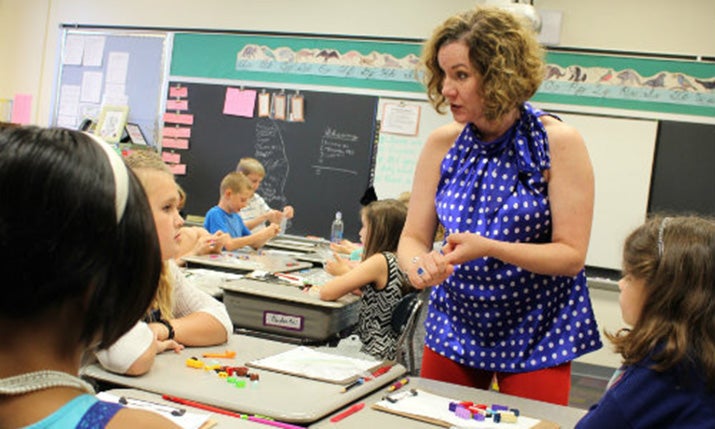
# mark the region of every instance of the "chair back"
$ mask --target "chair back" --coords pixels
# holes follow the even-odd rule
[[[419,311],[422,305],[422,301],[418,293],[413,292],[404,296],[397,305],[393,311],[391,321],[392,329],[398,336],[396,344],[396,361],[406,367],[410,374],[415,367],[414,358],[411,344],[407,344],[409,339],[413,336]],[[406,348],[408,352],[409,362],[404,358]]]

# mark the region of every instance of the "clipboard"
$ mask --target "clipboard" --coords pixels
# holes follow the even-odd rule
[[[384,365],[383,361],[359,359],[345,356],[317,351],[308,347],[300,346],[279,354],[256,360],[246,363],[246,366],[330,383],[339,384],[348,384]]]
[[[394,403],[384,399],[372,405],[373,409],[394,414],[447,428],[457,426],[461,428],[493,428],[496,424],[490,420],[481,422],[474,420],[468,420],[458,417],[449,410],[449,402],[460,402],[460,400],[433,394],[424,390],[416,389],[418,395],[412,396],[408,395]],[[517,423],[509,423],[508,428],[519,429],[560,429],[559,425],[553,422],[545,420],[541,420],[521,415]]]

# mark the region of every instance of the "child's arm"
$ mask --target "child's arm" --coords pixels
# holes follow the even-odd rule
[[[325,261],[324,269],[330,274],[334,276],[341,276],[345,274],[357,265],[350,265],[350,263],[335,252],[333,252],[333,259]]]
[[[247,220],[243,219],[244,223],[249,230],[253,230],[257,226],[263,224],[267,221],[274,223],[280,223],[284,214],[279,211],[271,209],[254,218]]]
[[[271,224],[264,229],[246,236],[229,238],[224,241],[224,246],[227,251],[235,250],[246,246],[250,246],[256,249],[261,247],[269,240],[277,235],[280,230],[280,226],[275,224]]]
[[[333,301],[370,283],[375,283],[376,288],[380,289],[384,288],[387,282],[387,264],[384,255],[380,254],[375,254],[352,269],[345,274],[333,279],[321,286],[313,287],[317,289],[322,300]]]

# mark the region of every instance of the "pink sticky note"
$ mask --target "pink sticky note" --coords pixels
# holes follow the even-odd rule
[[[189,125],[193,124],[193,114],[180,114],[170,113],[166,112],[168,113],[164,113],[164,119],[163,117],[165,123],[169,123]]]
[[[184,110],[188,110],[188,100],[167,100],[166,110],[179,111]]]
[[[14,97],[11,118],[11,122],[18,124],[29,124],[31,117],[32,95],[26,94],[16,94]]]
[[[188,88],[186,87],[170,87],[170,92],[169,90],[170,97],[180,98],[181,97],[187,97],[188,95]]]
[[[254,117],[254,107],[257,94],[255,90],[242,90],[235,88],[228,87],[226,93],[223,114],[247,117]]]
[[[181,155],[177,153],[166,152],[162,152],[162,158],[164,162],[168,163],[177,164],[181,162]]]
[[[189,148],[189,141],[185,139],[163,138],[162,141],[162,147],[167,148],[180,149],[185,150]]]
[[[191,128],[185,127],[164,127],[163,130],[163,137],[184,138],[191,138]]]
[[[174,175],[185,175],[186,173],[186,164],[172,164],[168,166],[170,167],[169,168]]]

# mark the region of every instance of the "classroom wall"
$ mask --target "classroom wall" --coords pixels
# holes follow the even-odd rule
[[[484,0],[447,0],[424,2],[417,8],[413,0],[365,0],[358,2],[339,2],[324,0],[283,0],[263,1],[241,0],[104,0],[0,0],[0,57],[3,65],[0,69],[0,98],[11,98],[18,93],[31,94],[34,99],[32,121],[40,125],[48,125],[57,69],[60,24],[73,23],[92,25],[241,30],[359,35],[422,39],[428,37],[433,27],[449,15],[468,8]],[[564,0],[534,0],[538,9],[562,11],[563,15],[560,46],[581,48],[715,57],[715,2],[711,0],[602,0],[595,2]],[[600,327],[614,330],[621,326],[617,291],[597,289],[591,294]],[[620,359],[607,348],[579,359],[585,363],[617,367]]]
[[[48,125],[57,63],[59,27],[62,23],[207,29],[220,29],[360,35],[422,39],[428,37],[433,27],[447,16],[470,7],[485,0],[447,0],[424,2],[416,9],[412,0],[370,0],[337,3],[331,0],[277,0],[269,1],[231,0],[107,0],[103,1],[79,0],[0,0],[0,57],[6,67],[0,67],[0,98],[12,98],[17,92],[33,95],[33,123]],[[678,2],[670,0],[603,0],[596,2],[560,0],[535,0],[536,8],[563,11],[561,46],[626,51],[695,55],[715,57],[715,3],[711,0],[685,0]]]

